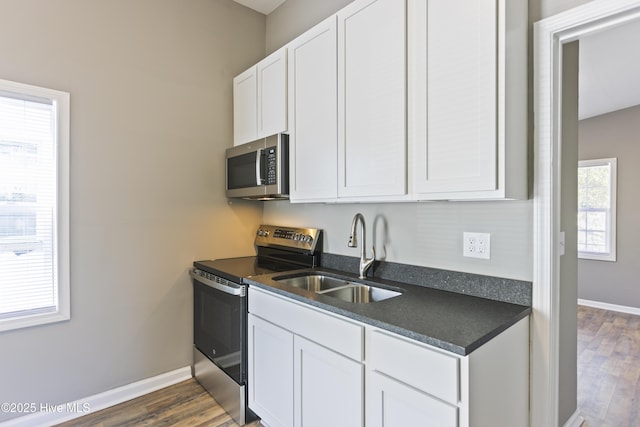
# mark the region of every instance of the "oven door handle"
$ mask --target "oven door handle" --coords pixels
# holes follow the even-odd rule
[[[203,284],[228,294],[241,297],[246,295],[246,287],[242,285],[231,286],[214,281],[204,277],[196,273],[194,268],[189,271],[190,276],[195,280]]]

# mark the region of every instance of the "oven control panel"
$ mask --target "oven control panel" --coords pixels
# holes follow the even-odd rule
[[[255,245],[264,247],[269,246],[282,246],[291,249],[298,249],[304,251],[314,253],[321,230],[309,228],[286,227],[266,225],[261,225],[256,232]]]

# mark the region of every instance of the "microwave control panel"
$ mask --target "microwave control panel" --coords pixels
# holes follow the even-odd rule
[[[275,147],[270,147],[266,149],[267,154],[266,155],[266,185],[273,185],[277,184],[277,153]]]

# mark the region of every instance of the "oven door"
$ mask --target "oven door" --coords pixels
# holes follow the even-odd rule
[[[247,350],[246,336],[247,306],[246,287],[208,274],[204,277],[192,270],[191,275],[193,279],[194,299],[194,343],[197,348],[238,384],[246,384]]]

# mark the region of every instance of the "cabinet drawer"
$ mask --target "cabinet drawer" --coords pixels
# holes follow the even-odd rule
[[[369,361],[371,369],[378,371],[452,404],[456,405],[459,400],[459,358],[455,356],[436,351],[416,342],[410,342],[400,338],[394,337],[380,331],[371,331],[370,336]]]
[[[256,288],[250,287],[248,300],[249,312],[283,328],[358,361],[362,361],[363,355],[364,330],[362,326],[341,318],[329,313],[318,310]]]

